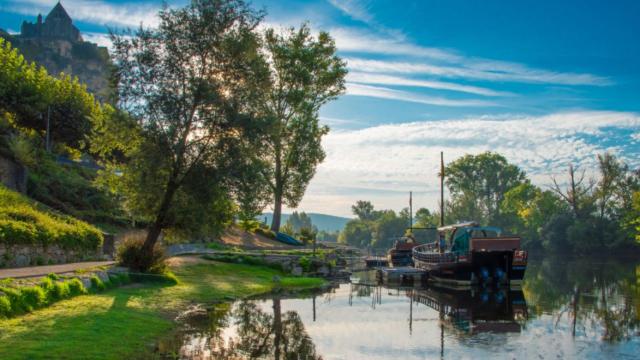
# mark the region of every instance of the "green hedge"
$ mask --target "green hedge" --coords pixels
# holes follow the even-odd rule
[[[103,234],[96,228],[87,223],[68,216],[62,215],[46,209],[25,197],[0,185],[0,242],[9,245],[38,245],[43,246],[56,245],[68,250],[93,251],[103,244]]]
[[[14,287],[0,284],[0,318],[7,318],[27,313],[50,305],[58,301],[89,293],[80,279],[76,278],[65,280],[60,279],[57,275],[51,274],[46,277],[37,285],[25,287]],[[103,291],[109,288],[127,284],[131,282],[129,275],[125,274],[109,274],[109,281],[102,281],[95,275],[90,278],[92,285],[91,292],[95,293]]]

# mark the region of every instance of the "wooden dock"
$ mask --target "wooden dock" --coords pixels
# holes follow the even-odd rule
[[[428,274],[425,270],[420,269],[412,267],[385,267],[378,270],[377,277],[384,283],[406,284],[407,285],[420,284],[426,281]]]

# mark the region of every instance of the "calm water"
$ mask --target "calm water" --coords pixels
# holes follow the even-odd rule
[[[560,359],[565,358],[594,359],[640,359],[640,262],[604,262],[585,259],[565,262],[561,259],[548,259],[530,264],[523,290],[477,289],[473,291],[453,291],[434,288],[404,289],[365,285],[372,282],[369,273],[356,273],[349,284],[343,284],[329,291],[300,298],[273,297],[197,309],[183,316],[183,330],[159,344],[161,353],[184,359],[420,359],[443,358],[451,359],[518,358]]]

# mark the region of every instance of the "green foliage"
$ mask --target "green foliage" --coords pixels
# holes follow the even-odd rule
[[[12,313],[11,302],[10,302],[8,297],[6,296],[1,296],[0,294],[0,318],[5,318],[9,317]]]
[[[166,256],[163,248],[158,244],[155,245],[150,259],[144,251],[144,239],[131,238],[126,240],[117,248],[117,258],[119,265],[127,267],[131,270],[137,272],[143,272],[147,271],[154,274],[160,274],[165,273],[167,269],[165,262]]]
[[[335,43],[328,33],[322,32],[316,37],[312,35],[308,26],[304,25],[297,29],[292,28],[279,33],[272,29],[266,31],[264,38],[264,51],[269,59],[268,65],[269,81],[267,90],[262,95],[261,111],[265,114],[269,126],[264,141],[267,151],[262,151],[263,162],[269,166],[263,171],[272,191],[274,206],[274,216],[271,229],[275,231],[279,231],[282,202],[291,207],[296,207],[303,195],[309,182],[315,173],[316,167],[326,157],[321,145],[321,138],[328,133],[328,128],[319,124],[319,110],[323,105],[339,96],[345,88],[346,63],[337,56]]]
[[[312,258],[308,256],[303,256],[299,258],[298,262],[304,271],[305,272],[310,272],[312,269]]]
[[[451,198],[446,214],[447,218],[455,221],[473,220],[483,223],[490,223],[496,225],[501,216],[500,205],[505,195],[510,189],[527,181],[524,173],[516,166],[511,164],[501,155],[489,151],[478,155],[466,155],[447,165],[445,169],[446,182]]]
[[[94,275],[90,277],[91,286],[92,284],[91,290],[95,292],[99,292],[103,291],[107,288],[108,284],[102,281],[98,276]]]
[[[268,238],[272,239],[276,239],[276,234],[272,230],[263,228],[264,227],[260,227],[255,230],[256,235],[257,234],[259,234]]]
[[[352,210],[353,214],[357,216],[361,220],[373,220],[377,215],[374,209],[373,205],[370,201],[366,201],[358,200],[355,205],[352,205]]]
[[[94,98],[78,80],[67,75],[57,78],[49,75],[43,67],[37,67],[35,63],[28,63],[10,43],[0,37],[0,112],[13,113],[14,125],[19,128],[32,130],[43,136],[46,129],[45,117],[50,117],[51,139],[76,149],[82,149],[86,147],[86,138],[92,126],[92,119],[101,116],[101,108]]]
[[[72,279],[67,282],[69,290],[70,296],[76,296],[84,294],[88,293],[87,292],[87,290],[81,280],[75,278],[73,279]]]
[[[66,249],[85,251],[95,251],[102,243],[104,237],[98,229],[84,222],[68,216],[58,214],[46,209],[23,196],[0,185],[0,243],[11,245],[22,244],[47,246],[56,245]]]
[[[349,221],[345,226],[343,230],[340,234],[338,240],[340,243],[347,244],[353,246],[362,248],[370,246],[372,241],[372,225],[370,222],[364,221],[358,219],[354,219]]]
[[[30,312],[43,306],[47,304],[47,298],[45,290],[38,286],[33,286],[31,287],[26,287],[21,289],[22,307],[25,311]]]
[[[130,138],[118,139],[112,138],[103,154],[112,154],[114,148],[124,152],[121,160],[114,156],[108,168],[118,168],[123,173],[118,182],[128,210],[151,224],[146,252],[150,252],[162,231],[166,229],[184,233],[213,236],[231,222],[234,208],[229,191],[234,165],[246,142],[245,138],[255,124],[253,104],[256,98],[255,93],[265,80],[264,70],[265,62],[259,54],[259,40],[253,30],[263,15],[252,10],[243,1],[225,0],[212,2],[193,2],[181,9],[165,8],[159,12],[160,25],[152,29],[140,29],[134,34],[113,35],[113,56],[117,69],[120,104],[137,122],[134,146],[120,144]],[[192,72],[194,60],[201,64],[197,72]],[[101,128],[107,129],[116,127],[102,124]]]
[[[239,224],[240,228],[246,231],[251,232],[256,232],[257,229],[260,228],[261,223],[256,220],[253,217],[252,219],[239,221],[238,226]]]

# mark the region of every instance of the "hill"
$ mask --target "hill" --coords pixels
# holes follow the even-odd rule
[[[342,230],[346,224],[351,219],[347,218],[324,214],[314,213],[306,213],[311,218],[312,224],[316,226],[320,231],[333,232]],[[267,225],[271,223],[273,215],[272,213],[265,213],[258,219],[263,222],[266,218]],[[286,222],[290,214],[282,214],[282,225]]]

